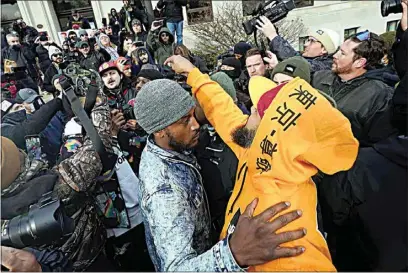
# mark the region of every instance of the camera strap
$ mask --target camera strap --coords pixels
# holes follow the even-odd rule
[[[102,180],[106,180],[110,178],[113,174],[115,170],[115,165],[117,160],[117,156],[115,154],[107,152],[101,139],[92,122],[89,118],[81,104],[77,96],[75,95],[73,86],[69,83],[67,77],[60,77],[60,83],[71,105],[72,110],[76,116],[81,122],[86,132],[92,141],[92,144],[100,157],[102,162],[103,168]]]

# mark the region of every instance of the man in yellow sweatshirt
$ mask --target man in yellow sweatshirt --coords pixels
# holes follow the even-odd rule
[[[248,271],[335,271],[325,239],[317,228],[317,195],[315,185],[311,178],[320,169],[323,173],[331,174],[351,168],[356,158],[358,150],[358,142],[353,136],[349,121],[322,96],[305,81],[297,78],[279,86],[264,77],[254,77],[250,82],[251,99],[254,105],[250,116],[244,115],[220,86],[182,57],[172,56],[166,61],[176,73],[187,75],[187,82],[192,88],[192,92],[204,111],[206,117],[224,141],[233,151],[239,160],[237,176],[233,192],[227,208],[225,224],[220,237],[224,237],[234,232],[235,227],[240,215],[244,211],[247,204],[257,197],[259,202],[254,214],[257,215],[272,204],[286,200],[290,201],[293,208],[303,210],[303,216],[298,222],[287,225],[282,231],[292,231],[303,227],[307,229],[307,235],[301,239],[282,245],[290,247],[296,244],[304,246],[306,250],[301,256],[279,259],[257,266],[250,267]]]

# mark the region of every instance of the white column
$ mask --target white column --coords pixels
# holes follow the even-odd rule
[[[43,25],[43,28],[39,31],[47,31],[54,41],[58,41],[57,31],[58,32],[61,30],[59,24],[53,5],[51,0],[43,0],[41,1],[17,1],[19,8],[23,18],[27,24],[36,28],[37,28],[37,25]]]
[[[98,28],[102,27],[102,19],[103,17],[107,17],[107,14],[104,15],[101,6],[101,1],[97,1],[93,0],[91,2],[91,4],[95,18],[95,21]]]

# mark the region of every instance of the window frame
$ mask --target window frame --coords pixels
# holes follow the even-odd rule
[[[393,21],[388,21],[386,25],[386,32],[395,31],[397,30],[398,26],[398,24],[400,20],[391,20]],[[393,29],[390,28],[390,26],[393,26],[391,25],[395,24],[395,28]]]
[[[357,32],[358,34],[358,29],[361,27],[354,27],[352,28],[344,29],[344,40],[348,39],[351,36],[356,34]],[[354,31],[354,33],[350,34],[351,31]],[[348,35],[345,34],[348,33]]]
[[[187,20],[187,24],[189,25],[193,25],[202,23],[206,23],[213,22],[214,20],[214,16],[213,1],[211,0],[205,0],[201,1],[202,0],[196,2],[199,4],[199,5],[205,3],[203,2],[207,2],[210,4],[207,6],[203,6],[195,8],[190,8],[188,4],[186,8]],[[206,19],[203,20],[198,19],[196,20],[191,20],[190,16],[195,13],[202,12],[202,11],[211,13],[210,14],[210,16],[208,18],[202,17]]]

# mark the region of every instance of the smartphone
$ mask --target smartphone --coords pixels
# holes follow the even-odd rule
[[[41,159],[42,151],[41,146],[40,139],[39,135],[27,135],[29,136],[25,136],[25,139],[28,157],[29,157],[30,161],[34,159],[40,160]]]
[[[163,26],[164,20],[159,20],[161,21],[154,21],[153,24],[154,27],[158,27],[161,26],[159,27]]]

